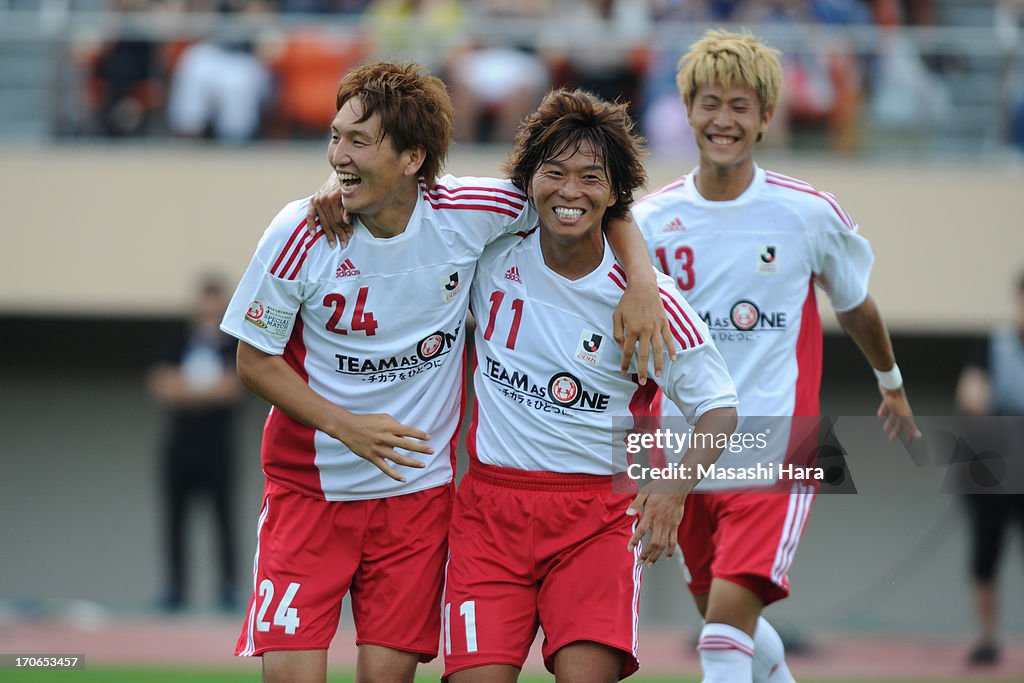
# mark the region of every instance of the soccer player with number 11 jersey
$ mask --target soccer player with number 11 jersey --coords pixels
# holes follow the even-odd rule
[[[680,482],[669,492],[636,494],[624,472],[626,459],[614,457],[629,425],[617,428],[613,418],[647,415],[657,388],[622,374],[610,340],[612,312],[626,284],[626,275],[605,242],[603,227],[609,218],[626,215],[634,191],[645,180],[639,144],[624,104],[608,104],[581,90],[550,92],[520,128],[507,168],[508,175],[536,207],[541,227],[526,237],[497,240],[483,253],[470,302],[476,319],[474,384],[477,402],[467,442],[471,463],[456,495],[444,604],[445,678],[452,683],[511,683],[516,680],[539,627],[544,631],[543,661],[559,683],[610,683],[637,671],[639,590],[643,566],[671,553],[685,498],[695,481]],[[657,381],[697,430],[718,445],[732,433],[736,420],[734,386],[705,326],[667,278],[659,274],[659,293],[670,321],[677,358],[665,360],[665,371]],[[691,467],[713,463],[722,448],[690,448],[683,460]],[[637,542],[650,532],[646,548]]]

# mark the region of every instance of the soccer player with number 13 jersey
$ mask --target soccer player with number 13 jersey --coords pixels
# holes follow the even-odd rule
[[[705,320],[738,388],[740,416],[818,416],[822,334],[815,297],[815,284],[826,292],[841,324],[875,370],[882,399],[878,412],[891,439],[919,437],[885,325],[867,287],[873,256],[858,227],[833,196],[802,181],[760,168],[753,160],[754,148],[769,124],[782,85],[778,53],[748,34],[710,31],[681,59],[677,82],[700,153],[699,167],[638,202],[632,209],[657,265],[672,278]],[[694,599],[705,620],[698,645],[706,683],[790,683],[780,637],[761,615],[763,607],[789,594],[787,574],[809,514],[815,487],[793,480],[782,493],[722,492],[688,496],[679,535]],[[798,437],[795,420],[789,443],[780,439],[781,453],[757,453],[758,458],[782,459]]]

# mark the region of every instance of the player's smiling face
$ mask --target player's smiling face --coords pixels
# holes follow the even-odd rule
[[[603,159],[591,142],[585,141],[577,148],[572,145],[555,158],[545,161],[538,167],[531,180],[530,195],[535,203],[544,232],[555,238],[557,242],[575,241],[589,234],[600,235],[602,220],[606,209],[615,203],[616,198],[613,194]]]
[[[363,112],[360,98],[356,97],[347,101],[336,114],[331,126],[331,140],[328,147],[328,158],[340,184],[342,201],[346,209],[378,224],[387,225],[392,222],[404,222],[401,216],[390,217],[394,206],[407,204],[407,201],[395,202],[399,195],[410,194],[415,197],[418,173],[423,161],[421,148],[400,152],[395,149],[390,136],[382,135],[380,117],[376,112],[364,121],[359,121]]]
[[[761,102],[756,92],[750,87],[734,84],[727,89],[717,82],[714,86],[700,86],[688,111],[688,122],[693,130],[700,153],[702,166],[715,168],[720,171],[751,168],[753,163],[753,152],[758,136],[766,131],[771,117],[771,112],[762,113]]]

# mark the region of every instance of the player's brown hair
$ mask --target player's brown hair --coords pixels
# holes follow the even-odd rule
[[[419,147],[424,148],[426,154],[419,173],[431,186],[441,173],[453,136],[453,107],[444,83],[438,78],[429,74],[419,65],[412,63],[377,62],[361,66],[347,74],[340,83],[336,98],[336,106],[339,110],[348,100],[359,97],[364,112],[358,122],[366,121],[375,113],[380,116],[382,134],[390,138],[395,149],[400,152]]]
[[[678,62],[676,81],[680,96],[689,111],[700,86],[711,86],[718,83],[727,88],[735,82],[754,90],[758,96],[762,114],[774,111],[782,85],[782,67],[779,59],[780,51],[761,42],[751,34],[712,29],[707,31]]]
[[[607,209],[604,220],[627,217],[634,191],[646,184],[646,173],[641,160],[644,155],[643,139],[635,132],[635,124],[623,103],[609,103],[584,90],[557,89],[548,93],[535,111],[520,124],[510,157],[505,161],[504,172],[519,189],[526,192],[533,176],[543,163],[578,149],[583,142],[589,141],[600,154],[616,203]]]

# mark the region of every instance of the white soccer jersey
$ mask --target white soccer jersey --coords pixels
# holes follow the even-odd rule
[[[497,242],[484,253],[472,291],[472,306],[477,323],[474,382],[477,404],[467,443],[471,456],[486,464],[527,470],[608,475],[625,467],[623,462],[613,462],[613,443],[620,443],[629,424],[616,420],[617,431],[613,433],[613,418],[646,415],[657,388],[653,381],[642,387],[620,371],[620,352],[614,340],[612,314],[625,288],[625,275],[606,243],[603,261],[597,269],[579,280],[569,280],[548,269],[542,259],[539,231],[513,245]],[[691,422],[710,409],[736,405],[735,389],[719,353],[709,339],[708,330],[665,275],[658,275],[662,297],[678,347],[677,360],[668,361],[659,382]]]
[[[866,297],[873,258],[868,242],[858,232],[858,227],[831,194],[818,191],[805,182],[755,167],[754,179],[741,196],[731,201],[707,201],[696,191],[693,172],[638,201],[631,210],[646,239],[655,265],[670,275],[709,328],[738,388],[741,416],[816,416],[819,412],[822,335],[814,288],[816,282],[827,294],[835,311],[846,311],[859,305]],[[779,452],[760,455],[775,462],[783,458],[786,439],[776,438],[769,441]]]
[[[358,223],[348,247],[330,247],[321,230],[309,237],[305,227],[308,198],[288,204],[271,223],[233,297],[221,326],[226,332],[267,353],[282,356],[316,393],[356,414],[387,413],[400,422],[429,432],[435,452],[424,469],[402,468],[408,483],[396,482],[334,438],[295,421],[277,408],[272,408],[263,433],[262,462],[266,476],[305,495],[332,501],[380,498],[414,492],[447,483],[452,479],[457,428],[463,402],[465,325],[470,286],[484,246],[502,234],[528,229],[537,219],[525,198],[508,180],[445,177],[431,189],[421,183],[421,195],[404,233],[389,239],[376,239]]]

